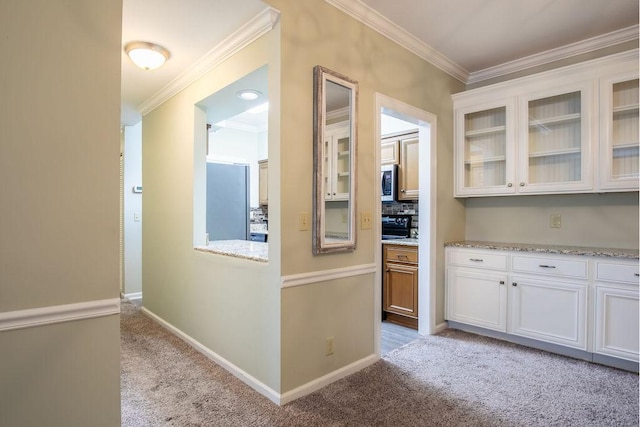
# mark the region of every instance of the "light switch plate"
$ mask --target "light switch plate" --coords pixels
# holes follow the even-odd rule
[[[309,229],[310,223],[310,213],[308,212],[301,212],[299,215],[299,231],[305,231]]]
[[[368,211],[363,211],[365,212],[361,212],[361,229],[363,230],[367,230],[372,228],[372,213]]]

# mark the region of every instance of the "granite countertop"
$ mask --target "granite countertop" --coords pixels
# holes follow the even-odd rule
[[[268,231],[267,224],[250,224],[250,233],[264,234],[268,235]]]
[[[390,244],[408,246],[418,246],[418,239],[416,238],[406,238],[404,239],[400,239],[382,240],[382,244]]]
[[[195,250],[234,257],[239,258],[247,259],[255,261],[264,262],[268,262],[268,244],[263,242],[259,242],[243,240],[222,240],[218,241],[210,241],[208,246],[199,246],[194,248]]]
[[[639,259],[639,251],[634,249],[606,248],[557,245],[530,244],[478,241],[455,241],[445,243],[445,246],[467,248],[487,249],[513,251],[532,252],[554,254],[575,255],[622,258],[627,259]]]

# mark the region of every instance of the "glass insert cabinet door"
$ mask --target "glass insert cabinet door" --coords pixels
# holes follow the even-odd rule
[[[633,77],[627,74],[606,79],[601,82],[601,112],[602,116],[601,133],[601,154],[600,189],[638,190],[639,168],[639,83],[636,73]]]
[[[515,157],[514,147],[515,139],[513,114],[514,110],[514,102],[506,101],[480,110],[476,108],[472,110],[462,109],[456,112],[457,151],[456,155],[458,168],[457,173],[457,194],[506,194],[514,192],[513,175]]]
[[[590,126],[594,101],[592,97],[593,89],[589,83],[568,88],[567,91],[541,93],[525,96],[521,99],[520,120],[526,119],[526,126],[521,126],[520,133],[521,148],[519,157],[518,178],[519,192],[564,191],[587,190],[593,188],[590,163],[591,131]]]
[[[325,201],[335,201],[348,200],[350,192],[350,130],[347,122],[332,124],[326,126],[323,150]]]

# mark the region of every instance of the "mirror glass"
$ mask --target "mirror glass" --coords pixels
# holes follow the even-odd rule
[[[315,254],[354,250],[356,246],[355,208],[356,192],[356,113],[358,85],[356,81],[320,66],[315,66],[314,71],[314,226],[313,248]]]

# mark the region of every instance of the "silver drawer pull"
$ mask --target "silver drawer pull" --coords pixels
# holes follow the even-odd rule
[[[483,262],[483,259],[475,258],[471,258],[468,260],[475,262]]]
[[[403,259],[408,260],[408,256],[406,255],[398,254],[397,257],[399,259]]]
[[[557,267],[550,265],[539,265],[539,267],[543,268],[547,268],[554,269]]]

